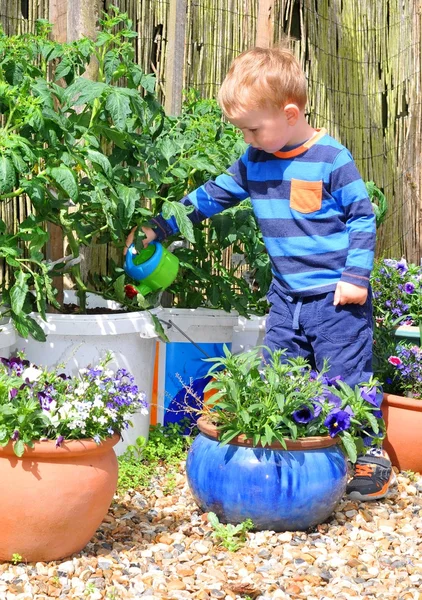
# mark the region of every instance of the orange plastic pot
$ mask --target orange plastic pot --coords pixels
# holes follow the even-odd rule
[[[422,473],[422,400],[417,400],[405,397],[385,393],[383,398],[382,409],[383,415],[386,425],[386,437],[383,444],[384,449],[387,451],[394,466],[396,466],[401,470],[410,470],[416,472]]]
[[[114,435],[98,445],[89,439],[65,442],[57,449],[54,441],[42,441],[34,443],[34,448],[27,448],[21,459],[14,455],[11,443],[0,449],[0,480],[2,484],[0,499],[1,527],[0,532],[0,561],[10,561],[15,553],[28,562],[57,560],[78,552],[87,544],[101,523],[109,508],[117,485],[118,463],[113,447],[119,440],[119,435]]]

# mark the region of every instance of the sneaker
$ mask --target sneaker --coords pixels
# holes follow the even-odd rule
[[[386,453],[383,452],[378,455],[374,454],[368,454],[359,456],[355,465],[355,471],[354,475],[347,485],[346,494],[350,499],[361,501],[372,500],[377,500],[385,497],[391,484],[395,482],[396,478],[390,459]]]

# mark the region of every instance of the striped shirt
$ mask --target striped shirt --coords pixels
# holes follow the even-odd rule
[[[284,292],[297,296],[306,296],[319,294],[334,290],[339,280],[368,288],[375,247],[375,218],[365,185],[348,150],[321,129],[309,140],[298,147],[283,150],[272,154],[249,147],[240,159],[214,181],[208,182],[180,201],[186,205],[193,205],[195,210],[188,215],[194,225],[249,197],[271,261],[273,275]],[[175,218],[166,220],[160,215],[152,221],[159,240],[178,232]]]

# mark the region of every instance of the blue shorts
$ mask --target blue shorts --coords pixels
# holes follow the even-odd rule
[[[287,297],[273,280],[267,296],[270,304],[270,311],[266,321],[266,335],[263,343],[272,350],[286,348],[286,358],[301,356],[308,359],[314,369],[321,370],[325,358],[329,360],[329,378],[341,374],[343,381],[353,387],[358,383],[368,381],[372,374],[373,328],[371,292],[364,305],[350,304],[339,306],[333,306],[334,292],[302,298]],[[268,358],[264,350],[264,359]]]

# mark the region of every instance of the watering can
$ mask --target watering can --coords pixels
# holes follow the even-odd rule
[[[124,269],[129,276],[140,284],[134,287],[144,296],[153,291],[165,289],[174,281],[177,275],[179,266],[179,261],[177,257],[171,253],[158,241],[152,241],[148,246],[137,253],[133,244],[128,249],[125,260]]]

